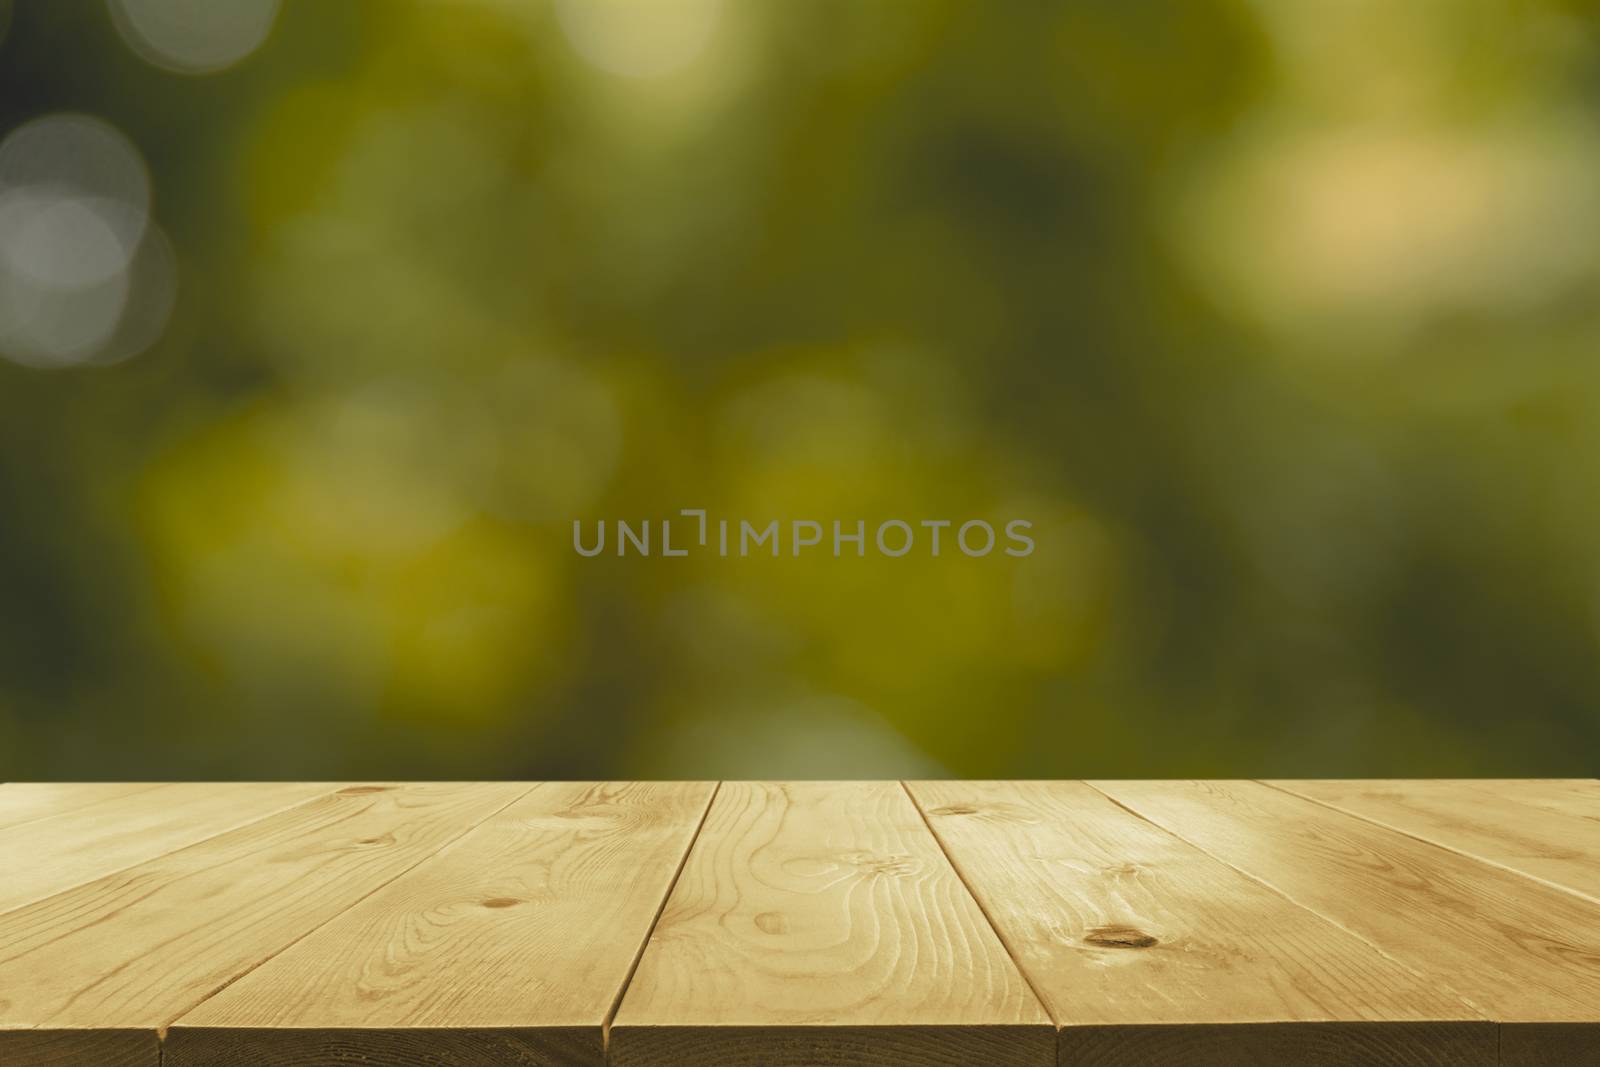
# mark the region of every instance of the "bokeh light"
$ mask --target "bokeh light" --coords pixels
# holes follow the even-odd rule
[[[281,0],[107,0],[115,22],[126,43],[144,59],[164,69],[187,74],[207,74],[224,70],[242,61],[264,43],[278,14]]]
[[[176,276],[171,251],[149,222],[151,196],[149,178],[141,155],[125,137],[106,122],[82,114],[50,115],[23,125],[0,142],[0,353],[19,363],[44,367],[123,359],[144,349],[158,337],[172,304]]]
[[[111,365],[138,356],[158,343],[167,327],[178,296],[178,268],[176,254],[166,234],[157,225],[148,227],[127,275],[127,291],[121,317],[112,336],[96,351],[90,362],[99,365]]]
[[[95,264],[83,263],[79,265],[108,275],[124,268],[133,256],[150,214],[151,190],[147,168],[137,148],[122,133],[104,120],[81,114],[57,114],[36,119],[10,132],[0,144],[0,191],[75,197],[98,217],[103,228],[115,239],[117,250]]]
[[[704,52],[722,14],[724,0],[554,0],[554,7],[561,26],[574,49],[587,61],[607,73],[638,79],[655,79],[678,71],[696,60]]]
[[[940,774],[1000,777],[1591,774],[1600,742],[1600,439],[1599,14],[1570,0],[1482,6],[1451,0],[1153,0],[1153,5],[576,0],[112,0],[15,5],[0,84],[0,777],[541,777]],[[1032,520],[1033,555],[580,557],[571,524],[674,519],[687,507],[733,521],[919,522]]]

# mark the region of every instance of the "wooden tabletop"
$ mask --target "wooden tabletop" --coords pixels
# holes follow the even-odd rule
[[[750,1065],[1196,1067],[1236,1065],[1597,1067],[1600,1063],[1600,782],[1589,780],[1460,781],[0,784],[0,1065],[162,1065]]]

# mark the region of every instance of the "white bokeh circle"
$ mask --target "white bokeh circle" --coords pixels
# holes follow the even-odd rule
[[[59,367],[91,362],[114,336],[127,302],[129,285],[128,274],[121,271],[96,284],[62,288],[10,270],[0,270],[0,353],[15,362],[32,367]]]
[[[0,144],[0,197],[11,200],[10,238],[19,239],[26,232],[18,229],[24,199],[40,212],[54,213],[54,218],[37,221],[45,229],[30,231],[37,236],[48,234],[76,242],[78,256],[88,251],[83,242],[94,242],[101,223],[112,232],[122,252],[120,263],[101,265],[106,271],[124,268],[138,247],[150,214],[151,188],[147,167],[137,148],[117,129],[98,117],[75,113],[55,113],[32,120],[11,132]],[[71,256],[70,250],[53,251],[36,246],[34,250],[44,257]]]
[[[106,0],[116,26],[126,44],[147,61],[166,70],[187,74],[210,74],[233,67],[260,47],[269,35],[280,9],[280,0]]]
[[[172,307],[176,286],[175,260],[170,245],[150,221],[150,180],[143,158],[129,140],[103,119],[66,112],[44,116],[22,125],[0,141],[0,356],[30,367],[59,367],[120,361],[145,349],[160,336]]]

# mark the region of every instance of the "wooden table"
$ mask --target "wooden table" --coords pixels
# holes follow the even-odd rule
[[[0,785],[0,1065],[614,1064],[1199,1067],[1209,1064],[1600,1066],[1600,781],[1527,781],[35,784]]]

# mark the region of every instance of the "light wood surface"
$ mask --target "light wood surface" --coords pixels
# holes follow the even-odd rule
[[[1345,931],[1076,782],[917,782],[908,785],[950,857],[1061,1027],[1062,1063],[1190,1064],[1220,1062],[1213,1048],[1266,1063],[1409,1065],[1494,1064],[1495,1028],[1449,989],[1420,976]]]
[[[1600,900],[1600,788],[1581,789],[1581,783],[1557,782],[1436,780],[1410,781],[1330,780],[1298,782],[1284,781],[1267,783],[1430,842]]]
[[[102,804],[157,787],[161,783],[35,783],[13,782],[0,785],[0,829]]]
[[[416,1063],[422,1049],[437,1055],[438,1036],[416,1037],[417,1030],[447,1031],[463,1048],[494,1048],[516,1062],[603,1062],[603,1029],[708,806],[713,785],[546,783],[178,1020],[167,1037],[167,1066],[216,1062],[297,1065],[342,1055],[365,1062]]]
[[[1593,1036],[1596,1064],[1600,1061],[1600,908],[1573,894],[1263,784],[1250,782],[1096,782],[1095,787],[1137,813],[1348,930],[1431,981],[1458,992],[1493,1021],[1510,1024],[1584,1024]],[[1539,1031],[1523,1030],[1521,1036],[1536,1045]],[[1552,1065],[1574,1062],[1551,1058]]]
[[[1365,782],[328,783],[0,785],[0,1067],[404,1067],[412,1065],[559,1067],[956,1067],[1027,1064],[1086,1067],[1600,1067],[1600,783],[1593,780]]]
[[[610,1036],[617,1064],[809,1064],[829,1062],[918,1065],[972,1063],[1054,1065],[1054,1038],[1049,1019],[943,854],[901,785],[891,782],[723,783],[623,1000]]]
[[[528,784],[353,785],[199,843],[0,915],[0,1028],[45,1030],[68,1035],[103,1030],[163,1030],[176,1018],[526,793]],[[5,1034],[0,1032],[0,1062],[6,1059]]]
[[[149,788],[108,801],[0,830],[0,855],[26,856],[26,862],[0,867],[0,913],[228,831],[328,792],[337,786],[305,783],[239,783],[221,787],[212,783],[179,783]]]

